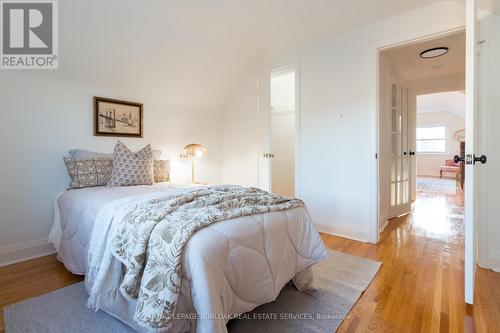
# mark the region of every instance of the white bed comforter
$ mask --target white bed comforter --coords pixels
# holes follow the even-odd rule
[[[241,217],[216,223],[200,230],[193,235],[184,249],[182,266],[184,273],[183,287],[176,311],[177,315],[175,323],[169,331],[174,332],[227,332],[226,324],[231,315],[240,314],[251,310],[259,305],[273,301],[287,282],[293,278],[299,290],[311,288],[311,277],[308,267],[327,257],[327,252],[305,208],[300,207],[287,210]],[[96,217],[88,249],[90,272],[93,267],[104,265],[110,267],[100,281],[102,294],[96,303],[102,308],[137,329],[144,330],[138,327],[131,319],[137,302],[132,299],[125,299],[118,291],[124,268],[119,261],[110,254],[108,242],[113,231],[127,212],[125,208],[162,195],[156,192],[116,200],[102,207]],[[96,285],[96,276],[89,273],[86,277],[86,287],[90,292]],[[183,191],[187,189],[175,189],[175,191]]]

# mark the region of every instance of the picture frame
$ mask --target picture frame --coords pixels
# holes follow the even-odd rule
[[[143,104],[141,103],[119,100],[95,96],[93,99],[94,111],[94,136],[127,137],[132,137],[143,138],[143,121],[144,117]]]

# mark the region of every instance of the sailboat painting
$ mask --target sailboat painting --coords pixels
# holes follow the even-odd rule
[[[94,97],[94,136],[102,136],[143,137],[143,104],[134,102],[123,101],[100,97]]]

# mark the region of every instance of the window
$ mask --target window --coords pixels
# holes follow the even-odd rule
[[[442,126],[438,127],[427,127],[417,128],[416,138],[417,140],[417,153],[446,153],[446,127]]]

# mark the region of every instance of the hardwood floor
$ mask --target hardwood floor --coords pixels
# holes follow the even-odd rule
[[[328,247],[358,256],[383,262],[380,271],[337,332],[500,332],[500,274],[479,267],[476,274],[475,305],[470,307],[464,303],[464,255],[463,238],[464,234],[463,213],[463,196],[460,190],[458,195],[449,195],[421,192],[413,207],[411,214],[392,220],[381,235],[381,242],[377,245],[354,242],[350,240],[324,235],[323,240]]]
[[[321,235],[327,247],[354,255],[380,261],[384,264],[372,283],[362,296],[337,332],[500,332],[500,274],[478,268],[477,273],[475,301],[474,307],[464,305],[463,297],[463,222],[462,195],[455,196],[421,192],[410,215],[398,218],[390,222],[381,236],[381,242],[377,245],[367,244],[328,235]],[[1,268],[0,269],[0,307],[43,294],[76,282],[81,281],[81,277],[75,276],[65,270],[62,264],[57,261],[53,255]],[[0,314],[0,332],[3,331],[3,314]]]
[[[51,255],[4,267],[0,267],[0,309],[9,304],[16,303],[26,299],[32,298],[66,286],[78,282],[82,280],[82,277],[74,275],[67,271],[62,264],[57,260],[55,255]],[[0,311],[0,332],[4,332],[3,315],[3,311]]]

